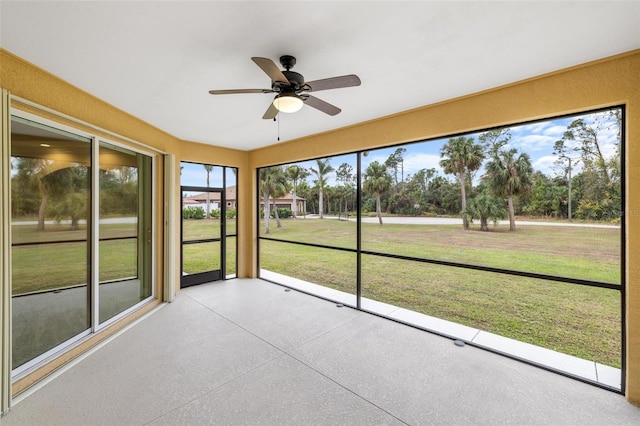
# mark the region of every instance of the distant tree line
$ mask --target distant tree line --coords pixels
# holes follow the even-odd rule
[[[13,172],[11,181],[12,195],[11,209],[13,218],[37,218],[37,230],[45,230],[45,220],[71,220],[71,229],[78,229],[79,221],[87,219],[90,202],[90,183],[89,168],[83,164],[61,162],[44,158],[12,157]],[[101,216],[133,216],[137,214],[138,202],[138,180],[137,171],[134,167],[123,166],[107,170],[100,170],[99,174],[100,198],[99,203]]]
[[[529,154],[513,147],[511,129],[506,127],[474,135],[450,138],[440,149],[440,169],[424,168],[413,174],[406,174],[404,164],[405,148],[399,147],[383,162],[373,161],[362,172],[362,211],[366,214],[375,213],[381,225],[384,213],[388,215],[458,216],[462,218],[464,230],[477,219],[482,230],[488,230],[488,223],[508,218],[511,231],[516,230],[515,216],[619,222],[621,215],[620,133],[621,117],[619,108],[592,114],[586,118],[577,118],[567,126],[562,138],[555,142],[553,153],[557,170],[553,177],[533,168]],[[356,207],[356,172],[350,164],[342,163],[336,169],[330,164],[331,158],[315,160],[315,166],[307,168],[297,165],[267,167],[260,169],[260,190],[264,208],[265,230],[269,230],[270,205],[273,199],[284,196],[288,192],[306,199],[307,213],[318,214],[321,218],[326,214],[354,214]],[[604,136],[615,134],[615,152],[607,157],[604,148]],[[328,185],[329,175],[335,171],[335,185]],[[294,217],[301,212],[292,212]]]

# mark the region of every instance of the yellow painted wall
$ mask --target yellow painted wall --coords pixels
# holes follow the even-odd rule
[[[246,206],[250,206],[249,182],[248,173],[242,173],[246,168],[248,156],[247,152],[195,143],[181,140],[75,87],[44,70],[20,58],[5,50],[0,49],[0,86],[15,96],[92,125],[107,131],[138,142],[161,152],[175,155],[175,170],[180,170],[179,161],[189,161],[237,167],[240,169],[238,179],[240,203]],[[239,215],[238,231],[239,237],[238,242],[241,252],[248,251],[247,245],[251,242],[250,217],[246,215]],[[44,114],[40,111],[14,103],[16,107],[74,127],[100,134],[93,129],[89,129],[55,115]],[[251,258],[238,256],[238,276],[242,277],[249,276]],[[158,188],[158,212],[162,211],[162,188]],[[162,260],[158,259],[156,276],[162,277]],[[176,176],[176,199],[180,198],[179,187],[179,172]],[[163,219],[159,213],[156,229],[163,230]],[[115,138],[111,133],[102,135],[127,144],[126,140]],[[172,221],[179,223],[179,210]],[[162,247],[158,246],[155,251],[162,254]],[[162,242],[162,236],[158,235],[157,241]],[[178,233],[175,240],[180,241]],[[175,280],[179,279],[178,271]]]
[[[249,157],[249,168],[255,172],[256,167],[369,149],[404,142],[438,137],[573,113],[607,106],[626,105],[626,241],[626,288],[627,398],[640,405],[640,265],[640,192],[637,187],[640,182],[640,49],[629,53],[560,71],[502,87],[401,113],[364,123],[252,151]],[[252,214],[256,224],[256,208],[254,199]],[[257,238],[257,229],[253,228],[253,239]],[[256,255],[247,251],[244,255]],[[256,189],[253,182],[252,191]]]
[[[238,167],[240,175],[238,179],[240,202],[249,207],[247,160],[247,152],[183,141],[79,89],[5,50],[0,49],[0,87],[9,91],[14,98],[12,107],[122,143],[131,145],[129,139],[157,151],[157,167],[155,175],[158,184],[155,205],[157,234],[156,239],[155,286],[158,299],[162,301],[163,281],[164,222],[162,178],[164,167],[162,153],[174,154],[175,158],[175,170],[180,171],[179,161],[207,162],[212,164]],[[153,307],[149,305],[127,319],[104,330],[53,361],[13,384],[13,395],[22,391],[74,357],[86,350]],[[247,225],[251,222],[247,219],[238,223],[239,249],[246,251],[251,232]],[[247,276],[249,257],[238,258],[238,276]],[[179,257],[175,257],[175,281],[180,285]],[[176,173],[175,199],[180,200],[179,173]],[[180,209],[175,209],[176,213],[171,220],[177,225],[180,220]],[[175,228],[175,241],[180,242],[178,224]],[[39,106],[33,107],[20,102],[20,98]],[[50,114],[46,108],[55,112]]]
[[[239,167],[239,231],[238,277],[253,277],[257,276],[256,265],[257,217],[255,171],[257,167],[273,164],[375,148],[391,144],[437,137],[578,112],[595,108],[624,104],[627,109],[626,146],[626,248],[627,396],[630,401],[640,404],[640,268],[634,261],[640,255],[640,193],[632,191],[640,178],[640,50],[494,89],[337,130],[248,152],[244,152],[182,141],[74,87],[52,75],[0,49],[0,87],[9,90],[12,94],[174,155],[177,161],[194,161]]]

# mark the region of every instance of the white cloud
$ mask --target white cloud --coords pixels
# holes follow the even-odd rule
[[[437,170],[441,171],[439,163],[441,157],[438,155],[423,153],[415,153],[407,156],[404,160],[404,171],[405,177],[409,174],[414,174],[420,170],[426,168],[426,169],[433,168]]]
[[[515,126],[511,128],[512,135],[519,134],[539,134],[544,133],[545,128],[551,125],[549,122],[536,122],[538,123],[533,123],[520,126]]]
[[[545,129],[541,132],[545,135],[550,136],[556,139],[560,139],[563,137],[564,133],[567,129],[567,126],[557,125],[553,125]]]
[[[513,138],[509,145],[515,147],[521,151],[529,153],[537,151],[552,151],[554,145],[557,138],[550,136],[546,136],[542,134],[529,134],[517,138]]]
[[[557,174],[562,173],[562,165],[557,164],[557,156],[547,155],[539,158],[535,160],[532,164],[534,171],[539,171],[548,176],[553,176]]]

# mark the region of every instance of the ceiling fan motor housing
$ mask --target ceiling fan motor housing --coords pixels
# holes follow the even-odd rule
[[[281,72],[287,79],[289,83],[277,81],[272,81],[272,90],[281,93],[297,93],[302,91],[305,82],[303,75],[289,70],[296,64],[296,57],[289,55],[284,55],[280,57],[280,63],[286,70]]]
[[[294,56],[288,55],[282,55],[279,60],[282,66],[288,71],[296,64],[296,59]]]
[[[300,74],[296,72],[290,71],[282,71],[282,74],[289,80],[289,84],[281,82],[274,82],[273,89],[277,91],[276,88],[283,89],[287,88],[295,92],[300,91],[304,85],[304,77]]]

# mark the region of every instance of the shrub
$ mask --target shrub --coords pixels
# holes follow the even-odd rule
[[[203,208],[199,206],[197,207],[187,207],[183,209],[183,218],[186,219],[204,219],[205,217],[205,212]]]
[[[293,215],[291,210],[287,208],[277,208],[278,212],[279,218],[283,219],[292,217]],[[275,217],[275,213],[273,211],[271,214],[271,217]]]

